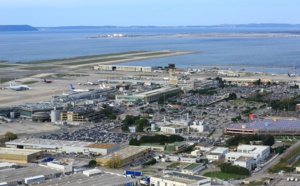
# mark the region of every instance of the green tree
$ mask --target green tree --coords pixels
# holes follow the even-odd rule
[[[107,162],[106,162],[105,166],[109,167],[110,168],[118,168],[122,165],[122,161],[120,156],[115,156],[111,157],[111,159]]]
[[[90,160],[89,163],[90,168],[91,167],[95,167],[97,164],[96,160]]]
[[[139,139],[138,141],[137,138],[134,138],[129,141],[129,145],[138,146],[140,145]]]
[[[112,114],[110,114],[109,117],[110,120],[115,120],[117,118],[116,115]]]
[[[18,139],[18,136],[15,134],[11,132],[7,132],[3,135],[6,136],[9,140],[13,140]]]

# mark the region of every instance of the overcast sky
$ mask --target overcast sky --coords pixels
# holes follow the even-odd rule
[[[122,26],[144,25],[169,26],[202,25],[231,24],[264,23],[284,23],[299,24],[300,12],[300,0],[0,0],[0,25],[27,24],[34,26],[76,26],[80,25],[95,26],[109,25]]]

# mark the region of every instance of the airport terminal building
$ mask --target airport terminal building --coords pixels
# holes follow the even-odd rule
[[[149,103],[153,102],[158,101],[160,97],[166,95],[171,94],[175,94],[180,92],[180,89],[176,87],[166,87],[162,88],[136,94],[130,95],[116,95],[116,101],[119,102],[134,102],[138,100],[139,99],[145,102],[145,103]]]

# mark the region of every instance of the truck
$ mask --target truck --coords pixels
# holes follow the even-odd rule
[[[123,172],[125,173],[123,174],[127,175],[138,176],[142,176],[142,172],[138,171],[133,171],[127,170]]]

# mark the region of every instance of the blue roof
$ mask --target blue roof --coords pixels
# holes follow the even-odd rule
[[[294,120],[280,119],[276,119],[275,121],[272,119],[256,119],[248,123],[230,124],[227,127],[227,129],[244,129],[263,130],[292,130],[290,131],[296,130],[300,130],[300,120]],[[245,126],[244,128],[242,127]]]

